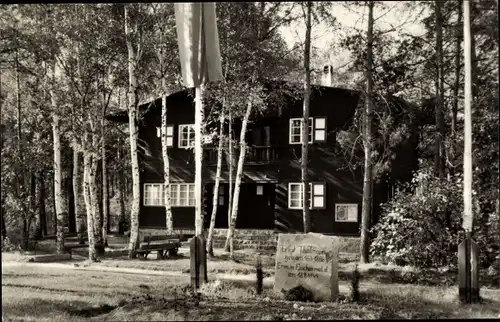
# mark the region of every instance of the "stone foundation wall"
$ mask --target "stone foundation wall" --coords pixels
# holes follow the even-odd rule
[[[276,251],[278,237],[278,233],[272,230],[242,229],[236,229],[235,232],[234,246],[236,250],[247,249],[253,249],[261,251]],[[359,237],[345,237],[339,237],[341,241],[340,252],[353,253],[359,253],[360,244]],[[214,235],[213,240],[215,248],[223,248],[225,244],[227,233],[227,229],[214,229]],[[140,236],[145,235],[158,235],[165,234],[165,230],[161,229],[145,228],[140,228]],[[193,230],[175,230],[175,234],[182,234],[184,237],[184,245],[187,246],[187,240],[194,235],[195,231]]]

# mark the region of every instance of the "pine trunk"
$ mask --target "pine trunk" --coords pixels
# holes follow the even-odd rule
[[[93,208],[91,198],[91,183],[91,173],[92,171],[91,166],[91,162],[92,162],[90,153],[88,151],[84,151],[84,159],[83,166],[84,164],[83,183],[83,195],[86,208],[87,220],[87,230],[89,249],[89,260],[94,262],[97,261],[97,256],[95,246],[94,218],[93,213]]]
[[[130,34],[130,20],[127,5],[125,5],[125,31],[128,53],[128,68],[129,74],[128,105],[129,131],[131,156],[132,182],[133,186],[132,189],[133,196],[131,208],[130,223],[129,256],[131,259],[136,257],[136,249],[138,245],[139,229],[140,192],[140,175],[137,146],[138,136],[138,98],[137,93],[138,89],[136,72],[137,70],[137,58],[134,51]]]
[[[217,163],[215,183],[213,193],[213,201],[211,217],[208,235],[207,242],[207,251],[210,256],[214,256],[213,247],[213,234],[215,226],[218,205],[219,189],[220,179],[222,167],[223,142],[224,120],[224,108],[221,113],[220,121],[219,136],[219,142],[217,154]]]
[[[463,167],[464,177],[463,186],[464,210],[463,227],[465,231],[472,232],[474,215],[473,213],[472,196],[472,111],[472,69],[471,40],[470,17],[470,1],[464,0],[463,4],[464,34],[464,61],[465,77],[464,100],[464,152]]]
[[[45,191],[43,175],[43,170],[38,172],[37,179],[38,200],[37,201],[38,207],[35,222],[35,238],[40,240],[43,235],[43,223],[45,215]]]
[[[31,190],[30,194],[31,198],[31,211],[34,216],[35,221],[34,225],[34,229],[31,229],[31,225],[28,225],[33,240],[39,240],[41,236],[38,233],[37,227],[39,227],[39,216],[37,198],[37,183],[36,172],[32,172],[30,176],[31,180],[31,184],[30,186]],[[31,222],[33,218],[33,216],[29,215]]]
[[[167,95],[165,92],[162,98],[162,116],[161,133],[162,149],[162,153],[164,168],[164,188],[165,190],[164,199],[166,218],[166,229],[168,234],[173,234],[173,220],[171,206],[171,197],[170,174],[170,167],[168,155],[167,138]]]
[[[119,169],[117,174],[118,188],[117,190],[119,206],[119,234],[124,234],[125,230],[124,227],[126,219],[125,216],[125,211],[124,192],[123,173],[123,169],[121,163],[121,153],[120,138],[118,138],[117,157],[117,162],[119,166]]]
[[[234,243],[233,239],[237,218],[239,202],[239,196],[241,181],[243,173],[243,168],[246,152],[246,147],[245,136],[247,128],[248,121],[251,113],[252,107],[252,102],[249,100],[244,118],[242,124],[240,135],[240,153],[238,161],[234,192],[233,201],[231,205],[231,219],[228,231],[228,237],[230,248],[230,259],[234,260]]]
[[[442,28],[443,24],[443,19],[441,9],[441,0],[435,0],[434,4],[436,20],[435,24],[436,32],[436,72],[436,97],[435,114],[436,130],[434,164],[436,174],[442,179],[445,175],[444,141],[445,139],[445,130],[443,110],[444,98],[444,75],[443,71],[444,67],[443,60],[443,32]]]
[[[460,31],[461,29],[462,11],[461,0],[457,0],[458,8],[458,15],[456,27],[455,32],[455,59],[454,63],[455,71],[455,82],[453,90],[453,101],[451,115],[451,135],[450,154],[450,158],[451,164],[449,168],[451,176],[455,173],[454,165],[455,163],[455,150],[456,140],[457,122],[457,118],[459,98],[458,99],[460,84],[460,74],[461,68],[460,64],[461,48],[461,35]]]
[[[373,26],[374,22],[373,17],[373,10],[374,4],[371,0],[368,4],[369,11],[368,22],[367,43],[366,74],[365,113],[364,117],[365,129],[364,154],[365,156],[362,207],[362,217],[360,243],[360,263],[369,263],[369,230],[371,214],[372,197],[371,193],[372,181],[372,115],[373,76],[372,74],[373,62]]]
[[[305,38],[304,59],[304,90],[303,111],[302,134],[302,144],[301,167],[301,173],[303,196],[303,225],[304,233],[310,232],[311,228],[310,208],[309,191],[308,166],[309,129],[310,95],[311,84],[310,81],[310,57],[311,35],[311,22],[312,2],[307,0],[306,34]]]

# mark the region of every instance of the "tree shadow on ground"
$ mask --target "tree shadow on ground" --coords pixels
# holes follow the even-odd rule
[[[397,269],[377,268],[370,268],[364,271],[361,271],[362,279],[385,284],[408,284],[430,286],[452,286],[458,284],[458,272],[454,271],[442,272],[435,270],[425,270],[415,271],[405,270],[402,268]],[[498,288],[498,277],[485,274],[481,274],[479,281],[481,286],[485,286],[494,288]],[[352,270],[339,270],[338,275],[340,280],[350,280],[352,275]]]
[[[30,316],[36,316],[40,318],[45,317],[51,317],[59,315],[81,315],[77,312],[83,311],[85,313],[89,304],[89,302],[72,300],[71,301],[65,300],[43,299],[37,298],[33,298],[28,301],[21,301],[13,303],[6,301],[2,304],[3,313],[7,316],[13,316],[20,317],[29,315]],[[96,311],[102,310],[100,306],[95,306]],[[87,315],[91,317],[96,315]]]

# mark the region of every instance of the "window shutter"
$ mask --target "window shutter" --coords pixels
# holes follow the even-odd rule
[[[312,188],[312,209],[326,209],[326,183],[324,182],[312,182],[311,186]]]
[[[326,117],[317,117],[315,118],[314,119],[314,141],[317,142],[326,142],[327,138],[326,135],[327,137]]]

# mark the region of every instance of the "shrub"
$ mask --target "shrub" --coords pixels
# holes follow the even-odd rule
[[[449,180],[440,180],[425,170],[420,170],[415,175],[411,183],[404,187],[404,191],[397,193],[394,198],[382,206],[382,213],[379,221],[372,229],[373,238],[370,251],[373,255],[380,256],[383,261],[390,262],[400,265],[410,265],[420,268],[435,268],[447,266],[455,270],[457,262],[457,253],[458,245],[464,237],[461,225],[463,213],[463,184],[461,176],[457,176]],[[490,196],[479,189],[479,193],[473,190],[474,208],[474,227],[473,238],[479,246],[480,263],[482,267],[489,267],[499,255],[498,214],[486,205],[492,201]]]
[[[7,252],[20,251],[21,249],[20,245],[19,245],[12,243],[8,237],[6,237],[2,239],[1,244],[1,248],[2,252]]]
[[[448,265],[456,265],[457,257],[456,253],[459,239],[459,233],[461,229],[462,203],[461,179],[454,179],[453,183],[442,181],[425,171],[419,171],[415,176],[411,183],[405,187],[405,192],[397,193],[393,199],[382,206],[382,212],[379,222],[371,229],[374,236],[370,250],[373,255],[380,256],[383,261],[395,263],[399,265],[410,265],[421,268],[436,267]]]

